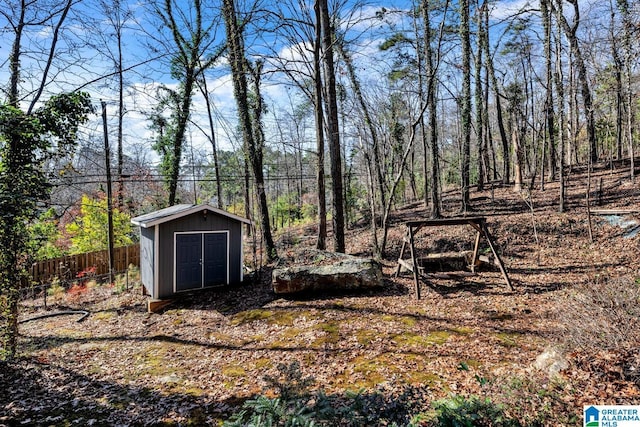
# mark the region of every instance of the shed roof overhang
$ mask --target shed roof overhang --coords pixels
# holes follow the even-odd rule
[[[142,215],[141,215],[131,219],[132,223],[143,228],[147,228],[183,217],[197,212],[206,211],[229,218],[236,221],[247,224],[253,224],[250,220],[230,213],[207,204],[196,205],[190,204],[179,204]]]

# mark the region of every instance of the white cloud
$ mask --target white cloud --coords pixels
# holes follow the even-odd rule
[[[515,15],[523,11],[530,10],[533,8],[531,0],[502,0],[492,4],[490,13],[492,20],[501,20],[506,19]]]

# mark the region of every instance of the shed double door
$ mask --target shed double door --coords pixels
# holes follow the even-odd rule
[[[209,233],[181,233],[175,235],[175,285],[176,291],[182,291],[227,284],[228,280],[228,232],[211,232]]]

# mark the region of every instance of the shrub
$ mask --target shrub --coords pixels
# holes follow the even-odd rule
[[[287,365],[282,364],[278,366],[279,375],[274,377],[264,377],[269,387],[277,392],[280,396],[272,398],[262,395],[248,401],[222,425],[228,427],[251,426],[269,426],[273,425],[288,426],[412,426],[419,422],[412,416],[424,408],[426,388],[406,387],[400,394],[381,389],[370,392],[347,393],[343,395],[328,395],[322,390],[309,391],[314,382],[312,377],[303,377],[300,371],[298,362]]]
[[[54,277],[50,285],[47,289],[47,295],[53,298],[54,302],[60,300],[65,293],[65,288],[61,283],[60,278]]]
[[[578,363],[589,365],[589,370],[615,376],[617,371],[622,373],[621,378],[640,384],[640,285],[637,279],[630,277],[607,278],[609,277],[599,277],[592,283],[578,287],[569,299],[568,306],[563,308],[561,315],[563,330],[563,341],[570,351],[578,351]],[[607,357],[594,357],[592,351],[596,347],[601,355],[607,353]],[[617,365],[612,370],[609,365]]]
[[[437,426],[446,427],[472,427],[495,426],[495,427],[518,426],[522,425],[518,421],[507,417],[502,406],[494,404],[489,398],[482,398],[475,396],[465,397],[456,395],[450,398],[434,402],[434,407],[436,414]]]
[[[67,296],[68,300],[76,302],[80,299],[80,297],[86,293],[88,289],[87,289],[86,285],[82,284],[74,284],[67,292]]]
[[[597,277],[593,283],[578,287],[569,300],[570,307],[563,309],[562,316],[564,326],[565,342],[574,349],[587,350],[598,348],[602,350],[627,351],[634,349],[640,341],[640,285],[630,277],[613,278]]]

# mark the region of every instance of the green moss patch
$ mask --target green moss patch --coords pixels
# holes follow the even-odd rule
[[[300,318],[309,319],[313,319],[318,317],[318,315],[308,310],[301,311],[297,310],[287,310],[281,309],[277,310],[265,309],[253,309],[238,313],[231,318],[230,323],[233,326],[241,326],[252,322],[261,321],[265,321],[272,325],[285,326],[293,326]]]
[[[235,315],[231,318],[230,324],[233,326],[239,326],[247,324],[252,322],[271,319],[274,315],[274,312],[270,310],[260,309],[249,310],[240,312]]]
[[[270,358],[259,358],[254,361],[254,368],[259,370],[268,369],[272,367],[273,367],[274,363],[273,362]]]
[[[246,371],[243,367],[233,364],[232,365],[228,365],[222,368],[222,369],[221,373],[226,376],[228,377],[237,378],[243,378],[247,376],[247,372]]]
[[[324,332],[324,335],[319,337],[312,343],[312,347],[315,348],[321,347],[325,345],[332,344],[337,344],[341,339],[339,330],[339,326],[337,322],[332,322],[323,322],[318,324],[315,328],[320,331]]]
[[[391,340],[399,346],[418,347],[423,347],[443,344],[448,340],[452,333],[452,332],[444,330],[440,330],[436,331],[432,331],[425,335],[407,331],[396,335]]]
[[[358,329],[355,333],[355,337],[358,343],[363,346],[369,345],[373,341],[380,336],[380,333],[370,329]]]
[[[496,336],[499,340],[499,344],[505,347],[511,348],[520,346],[518,341],[520,334],[513,332],[501,332],[496,334]]]
[[[96,320],[109,320],[117,316],[115,312],[111,311],[103,311],[95,313],[91,316]]]

